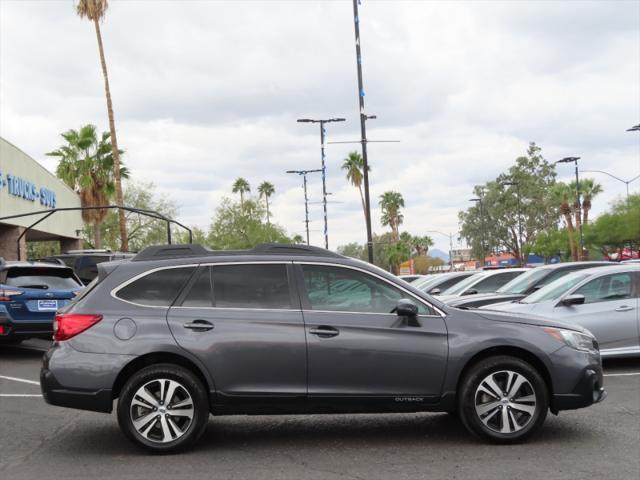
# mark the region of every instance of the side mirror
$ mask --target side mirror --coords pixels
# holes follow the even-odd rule
[[[442,293],[440,288],[436,287],[432,289],[427,292],[431,295],[440,295]]]
[[[475,289],[469,289],[462,293],[462,295],[471,295],[478,294],[478,291]]]
[[[418,312],[418,308],[416,304],[412,301],[406,298],[402,298],[398,300],[396,307],[392,310],[400,317],[406,317],[408,321],[408,325],[413,327],[417,327],[421,326],[417,318]]]
[[[581,305],[585,303],[585,299],[584,295],[578,294],[573,294],[567,296],[560,301],[560,304],[564,306]]]

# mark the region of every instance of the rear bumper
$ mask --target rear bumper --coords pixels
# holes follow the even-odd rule
[[[44,400],[50,405],[93,411],[107,413],[111,412],[113,403],[111,389],[86,390],[80,389],[71,389],[63,387],[57,380],[52,372],[45,366],[47,362],[45,358],[40,374],[40,384]]]
[[[0,343],[3,339],[18,338],[16,337],[26,338],[42,338],[51,339],[53,332],[53,319],[42,321],[19,321],[12,319],[6,312],[0,312],[0,324],[3,328],[0,337]]]

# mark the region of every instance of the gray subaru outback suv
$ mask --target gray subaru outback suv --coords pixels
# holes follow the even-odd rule
[[[98,264],[99,275],[83,294],[57,314],[53,344],[42,361],[41,384],[45,400],[53,405],[110,413],[116,398],[119,427],[136,444],[156,452],[178,451],[192,445],[205,431],[209,415],[441,411],[457,414],[470,432],[495,444],[522,441],[540,427],[550,412],[589,406],[605,398],[599,350],[595,338],[581,327],[508,313],[451,308],[374,266],[313,247],[268,244],[246,251],[212,251],[197,245],[173,245],[148,247],[131,260]]]

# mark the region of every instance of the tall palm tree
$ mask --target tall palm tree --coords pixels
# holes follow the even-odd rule
[[[381,222],[383,226],[389,226],[392,231],[392,238],[395,242],[399,242],[399,227],[403,220],[403,216],[399,209],[404,207],[404,200],[402,196],[399,192],[389,191],[381,194],[379,204],[382,210]]]
[[[603,191],[602,186],[589,177],[584,179],[580,180],[580,189],[582,197],[582,209],[583,215],[582,224],[587,226],[589,217],[589,212],[592,206],[592,199]],[[575,182],[574,185],[575,188]]]
[[[352,150],[344,160],[341,169],[346,171],[346,178],[352,185],[358,188],[360,194],[363,211],[366,220],[366,208],[363,191],[362,184],[364,176],[364,166],[363,159],[360,153]]]
[[[106,63],[100,28],[99,21],[103,19],[108,7],[108,0],[78,0],[76,7],[76,13],[82,19],[86,18],[93,22],[96,34],[103,77],[104,79],[112,152],[115,184],[116,204],[121,207],[124,206],[124,200],[121,180],[123,177],[120,167],[119,151],[117,141],[114,116]],[[120,237],[121,237],[121,251],[128,251],[128,238],[126,226],[125,213],[123,209],[118,209]]]
[[[560,182],[555,184],[552,193],[557,204],[559,204],[559,210],[564,219],[566,224],[571,256],[573,261],[578,261],[578,250],[575,237],[575,229],[572,217],[573,209],[570,203],[570,198],[575,195],[575,185],[573,189],[568,185]]]
[[[241,205],[242,207],[244,204],[244,192],[250,192],[250,185],[248,181],[242,177],[238,177],[235,181],[232,188],[232,193],[240,193]]]
[[[412,239],[412,245],[416,252],[417,256],[426,255],[430,247],[434,245],[432,238],[428,236],[413,236]]]
[[[55,150],[46,154],[60,159],[55,173],[70,187],[80,195],[81,205],[85,207],[93,207],[107,205],[115,192],[113,151],[109,132],[104,132],[99,138],[95,125],[86,125],[77,130],[70,130],[62,134],[66,144]],[[82,210],[82,217],[85,222],[93,225],[94,233],[94,246],[99,249],[101,245],[101,225],[108,213],[106,209]],[[128,171],[125,166],[121,166],[120,173],[124,178],[128,178]]]
[[[275,192],[275,188],[274,188],[273,184],[267,181],[264,181],[259,185],[258,190],[260,197],[265,199],[266,208],[267,224],[271,223],[270,222],[269,199]]]

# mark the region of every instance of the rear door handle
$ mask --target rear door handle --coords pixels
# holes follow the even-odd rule
[[[203,320],[194,320],[193,322],[184,324],[183,327],[194,331],[200,331],[200,332],[212,330],[215,326],[213,324],[207,321]]]
[[[311,334],[317,335],[320,337],[327,337],[325,338],[334,337],[339,335],[339,330],[335,328],[326,326],[318,326],[320,327],[310,329],[309,332]]]
[[[624,305],[626,306],[621,306],[615,309],[616,312],[622,312],[629,311],[634,309],[634,307]]]

